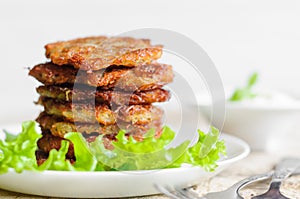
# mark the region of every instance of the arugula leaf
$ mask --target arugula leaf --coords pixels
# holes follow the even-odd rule
[[[36,132],[36,125],[34,121],[29,121],[22,124],[22,132],[15,137],[6,133],[6,135],[10,135],[4,140],[0,140],[0,154],[2,154],[0,160],[0,173],[4,173],[7,172],[9,168],[14,168],[16,172],[20,173],[24,170],[37,170],[37,165],[35,153],[37,149],[37,140],[42,136]]]
[[[241,101],[247,99],[252,99],[256,97],[258,95],[254,93],[253,93],[252,89],[255,84],[257,83],[258,79],[258,73],[253,73],[249,78],[247,84],[244,88],[237,88],[230,98],[229,101]]]

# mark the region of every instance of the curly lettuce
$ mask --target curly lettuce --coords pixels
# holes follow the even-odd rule
[[[224,141],[219,139],[219,133],[218,129],[211,127],[208,134],[198,130],[198,141],[192,146],[190,146],[190,141],[186,141],[176,147],[167,148],[177,134],[168,127],[164,127],[161,135],[158,139],[154,135],[154,131],[150,130],[142,141],[136,141],[132,136],[126,136],[126,132],[121,130],[116,137],[116,141],[112,142],[113,150],[106,149],[101,136],[91,143],[87,143],[80,133],[72,132],[66,134],[65,138],[73,143],[76,162],[72,163],[65,158],[68,151],[69,142],[65,140],[61,142],[61,148],[58,150],[52,149],[47,160],[39,166],[37,166],[35,152],[37,149],[37,142],[41,135],[36,130],[36,123],[32,121],[22,123],[22,132],[16,136],[5,132],[6,136],[6,140],[0,140],[0,173],[5,173],[11,168],[20,173],[25,170],[42,171],[48,170],[71,171],[111,171],[160,169],[165,168],[177,168],[184,164],[189,164],[195,166],[200,166],[208,171],[213,171],[217,166],[217,162],[221,156],[226,154],[226,150]]]
[[[35,152],[37,149],[37,142],[41,135],[42,134],[37,133],[36,128],[36,123],[31,121],[22,123],[22,132],[16,136],[5,131],[6,136],[5,140],[0,140],[0,173],[6,173],[9,168],[14,168],[16,172],[20,173],[24,170],[37,170],[38,166],[36,160]]]

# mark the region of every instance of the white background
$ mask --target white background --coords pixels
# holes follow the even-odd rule
[[[300,75],[300,1],[294,0],[220,0],[198,1],[150,0],[146,1],[136,0],[116,0],[94,1],[88,0],[82,1],[70,0],[66,1],[58,0],[45,1],[37,0],[16,1],[10,0],[5,1],[0,0],[0,56],[1,60],[0,83],[1,98],[0,109],[0,123],[12,123],[35,118],[38,109],[32,102],[37,98],[34,87],[38,84],[35,80],[27,76],[28,71],[26,68],[45,61],[43,46],[48,42],[92,35],[115,35],[127,31],[140,28],[164,28],[179,32],[191,38],[203,47],[216,64],[225,86],[240,85],[251,72],[258,71],[261,76],[260,82],[261,86],[292,92],[299,95]]]

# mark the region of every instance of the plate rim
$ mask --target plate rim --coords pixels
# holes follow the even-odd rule
[[[198,166],[185,165],[178,168],[170,168],[151,170],[125,171],[98,171],[94,172],[88,171],[54,171],[48,170],[41,172],[27,170],[20,174],[13,169],[9,169],[8,173],[0,175],[0,189],[31,195],[51,197],[84,198],[115,198],[132,197],[152,195],[161,193],[152,185],[162,181],[169,184],[171,186],[191,186],[197,184],[203,180],[214,176],[226,169],[233,163],[246,157],[250,152],[250,148],[248,144],[242,140],[236,137],[222,133],[220,138],[226,141],[233,149],[229,156],[218,162],[217,161],[218,166],[215,171],[211,172],[205,171],[202,167]],[[125,184],[119,184],[125,181],[142,182],[146,184],[135,186],[142,186],[138,190],[129,188],[122,188]],[[77,184],[82,180],[87,183],[86,186],[90,186],[96,190],[86,192],[80,189],[74,192],[73,186],[83,186]],[[77,181],[74,185],[56,189],[45,189],[45,187],[57,187],[57,184],[52,184],[54,179],[60,181],[60,183],[69,184],[75,180]],[[107,190],[105,191],[96,189],[94,184],[87,184],[90,182],[97,182],[101,179],[102,183]],[[121,189],[117,192],[115,192],[115,185]],[[37,191],[37,186],[33,190],[32,185],[38,185],[39,189]],[[110,183],[115,183],[116,180],[120,182],[109,186]],[[25,184],[21,183],[14,183],[19,180]],[[189,174],[189,177],[183,177],[185,174]],[[27,180],[32,182],[27,185]],[[176,176],[182,177],[178,179]],[[170,181],[171,177],[174,181]]]

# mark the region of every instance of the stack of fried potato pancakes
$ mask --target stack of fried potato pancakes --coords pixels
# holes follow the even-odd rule
[[[38,103],[44,107],[44,111],[38,116],[37,121],[41,127],[43,136],[38,142],[39,150],[37,154],[38,159],[45,159],[51,149],[59,149],[65,134],[69,132],[81,132],[88,142],[92,141],[99,135],[103,135],[103,141],[109,149],[110,141],[114,140],[117,133],[122,129],[138,141],[151,129],[155,129],[156,135],[159,136],[162,126],[163,110],[151,103],[164,102],[170,99],[170,92],[162,87],[173,81],[173,71],[170,65],[162,64],[155,62],[162,56],[162,45],[152,45],[148,39],[138,39],[127,37],[110,37],[100,36],[83,38],[49,44],[45,45],[46,57],[52,60],[47,63],[36,65],[28,73],[43,84],[36,89],[40,96]],[[71,142],[67,156],[68,159],[74,160],[74,150]]]

